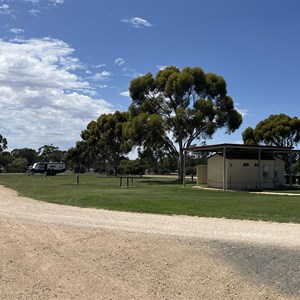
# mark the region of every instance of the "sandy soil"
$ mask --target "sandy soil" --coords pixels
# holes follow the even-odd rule
[[[180,216],[164,216],[144,214],[137,214],[71,207],[49,204],[18,196],[14,191],[0,186],[0,299],[300,299],[300,225],[203,218]]]

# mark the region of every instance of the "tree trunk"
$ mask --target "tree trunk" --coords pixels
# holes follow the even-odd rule
[[[118,173],[118,161],[114,161],[113,164],[114,172],[114,176],[117,177]]]
[[[178,155],[179,153],[178,162],[178,180],[181,182],[183,182],[184,178],[184,154],[182,144],[180,141],[179,146],[179,151]]]

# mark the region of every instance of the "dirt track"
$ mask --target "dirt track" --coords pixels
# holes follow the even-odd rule
[[[70,207],[49,204],[18,196],[14,191],[0,187],[0,299],[300,299],[300,225],[201,218],[178,216],[163,216],[143,214],[136,214]]]

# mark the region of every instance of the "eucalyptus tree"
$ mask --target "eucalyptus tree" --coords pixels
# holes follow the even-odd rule
[[[27,160],[28,161],[28,165],[33,165],[38,159],[38,155],[36,150],[35,149],[27,148],[19,148],[12,150],[11,153],[14,158],[15,159],[19,158],[23,158]]]
[[[48,145],[45,145],[39,148],[38,151],[38,159],[42,161],[58,161],[56,162],[62,161],[65,151],[60,150],[59,147],[55,146],[52,144]]]
[[[242,122],[242,116],[234,107],[233,99],[227,95],[226,82],[224,78],[213,73],[206,73],[199,67],[187,67],[181,70],[174,66],[170,66],[157,73],[155,77],[150,73],[136,78],[131,81],[129,91],[133,102],[129,108],[131,123],[131,132],[134,139],[137,144],[143,147],[166,147],[172,155],[178,159],[179,179],[183,181],[183,176],[184,148],[189,147],[196,140],[205,140],[212,137],[217,129],[225,127],[227,133],[231,133],[238,129]],[[148,131],[154,129],[154,131]]]
[[[267,118],[259,122],[254,129],[251,127],[246,128],[242,134],[243,140],[245,144],[260,144],[272,146],[287,147],[291,147],[295,146],[299,143],[300,139],[300,120],[296,117],[291,117],[285,114],[272,114]],[[288,156],[285,156],[286,173],[291,173],[289,168],[291,159],[295,159]],[[296,163],[299,164],[299,158]]]
[[[3,154],[5,149],[7,149],[7,139],[5,138],[0,134],[0,173],[2,169],[6,164],[6,160],[4,159],[3,158]]]
[[[128,113],[116,111],[115,113],[109,114],[102,114],[96,121],[92,121],[88,124],[86,129],[82,131],[81,136],[83,140],[86,144],[88,148],[92,151],[94,155],[98,156],[112,165],[114,170],[114,174],[117,175],[119,164],[122,157],[127,154],[132,150],[132,146],[130,138],[126,137],[124,133],[124,127],[128,120]]]
[[[242,134],[243,140],[245,144],[261,144],[275,146],[279,146],[292,147],[298,144],[300,140],[300,120],[296,117],[291,117],[285,114],[278,114],[274,115],[272,114],[267,118],[259,122],[254,129],[250,127],[246,128]]]
[[[0,153],[1,155],[6,148],[7,150],[7,139],[5,138],[0,134]]]
[[[94,153],[88,147],[86,142],[84,141],[77,141],[75,147],[72,147],[68,149],[64,155],[63,160],[69,168],[76,172],[83,172],[87,169],[89,170],[93,164],[95,157]]]

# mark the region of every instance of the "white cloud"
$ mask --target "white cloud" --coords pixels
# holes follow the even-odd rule
[[[24,30],[19,28],[13,28],[9,29],[9,32],[16,34],[19,34],[24,32]]]
[[[49,39],[33,39],[20,42],[10,42],[0,41],[0,123],[3,131],[0,133],[7,138],[9,149],[27,147],[36,149],[45,144],[53,144],[58,146],[62,149],[66,149],[74,145],[80,134],[90,120],[95,119],[103,113],[108,113],[112,111],[112,105],[102,99],[93,99],[87,94],[93,94],[93,90],[88,82],[80,80],[78,76],[70,71],[80,67],[80,62],[72,56],[74,50],[62,41]]]
[[[163,70],[168,66],[164,65],[157,65],[156,68],[158,68],[159,70]]]
[[[34,9],[30,9],[29,12],[30,15],[35,16],[39,15],[41,12],[40,10]]]
[[[12,15],[13,12],[9,5],[5,4],[1,4],[3,5],[0,5],[0,15]]]
[[[101,73],[97,73],[94,75],[90,77],[87,78],[94,81],[104,81],[109,80],[112,75],[112,73],[108,71],[102,71]]]
[[[50,1],[54,6],[59,5],[64,3],[64,0],[50,0]]]
[[[31,2],[33,4],[37,4],[41,1],[37,0],[25,0],[25,2]]]
[[[120,96],[129,97],[130,97],[129,91],[123,91],[125,92],[121,92],[120,95]]]
[[[92,67],[97,69],[102,67],[106,67],[106,64],[100,64],[98,65],[93,65]]]
[[[115,63],[119,66],[123,65],[124,63],[125,65],[125,60],[122,58],[117,58],[115,61]]]
[[[138,72],[137,71],[136,69],[127,67],[124,67],[122,71],[123,71],[124,75],[124,76],[129,77],[135,78],[141,76],[145,75]]]
[[[122,19],[121,21],[129,24],[136,28],[141,28],[142,26],[147,27],[152,27],[152,24],[146,20],[138,17],[133,17],[130,19]]]

